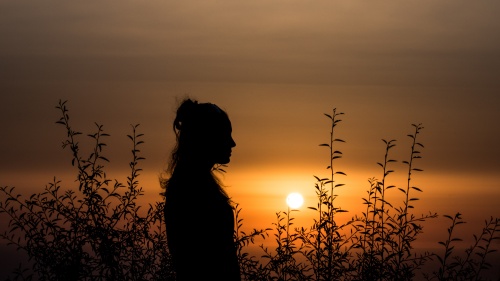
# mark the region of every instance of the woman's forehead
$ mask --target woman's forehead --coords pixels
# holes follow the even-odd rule
[[[232,125],[228,117],[226,115],[225,118],[223,118],[219,124],[219,128],[222,130],[227,130],[232,131]]]
[[[232,131],[232,125],[227,115],[225,114],[221,114],[217,116],[213,116],[212,118],[207,118],[200,120],[200,122],[198,126],[200,126],[199,129],[204,130],[231,131]]]

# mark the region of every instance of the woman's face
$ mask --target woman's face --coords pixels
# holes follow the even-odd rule
[[[212,152],[213,160],[214,164],[226,164],[230,162],[231,152],[232,152],[232,148],[236,146],[236,144],[232,137],[232,129],[231,124],[228,119],[220,128],[214,137],[214,142],[212,145]]]

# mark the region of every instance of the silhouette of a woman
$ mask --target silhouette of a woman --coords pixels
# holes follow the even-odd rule
[[[173,125],[177,140],[168,169],[170,178],[164,182],[165,192],[165,214],[168,245],[178,281],[221,280],[241,281],[233,235],[234,229],[234,216],[228,195],[224,191],[212,172],[214,165],[230,163],[231,149],[236,145],[231,135],[232,129],[230,121],[226,113],[217,106],[210,103],[199,103],[190,99],[185,99],[179,107]]]

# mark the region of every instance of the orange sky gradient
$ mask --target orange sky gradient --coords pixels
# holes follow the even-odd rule
[[[231,198],[240,204],[246,229],[271,227],[277,211],[286,211],[285,197],[291,192],[301,192],[305,197],[304,206],[296,213],[297,225],[310,226],[313,213],[305,207],[314,205],[314,176],[327,177],[328,151],[317,144],[328,142],[329,121],[322,113],[330,113],[333,107],[345,113],[336,133],[347,142],[338,145],[344,156],[335,164],[348,175],[337,179],[347,185],[339,189],[337,203],[351,212],[341,215],[346,219],[362,211],[362,198],[369,187],[368,178],[382,176],[377,163],[383,160],[385,146],[381,139],[396,139],[394,174],[388,179],[399,186],[405,185],[405,167],[401,162],[409,157],[411,123],[423,123],[421,141],[425,146],[417,165],[425,171],[414,176],[415,185],[425,190],[416,204],[416,214],[435,212],[446,214],[462,213],[468,225],[462,228],[467,238],[480,231],[484,219],[500,216],[500,59],[500,2],[496,1],[298,1],[99,1],[0,1],[0,129],[0,185],[16,186],[18,191],[27,194],[40,191],[55,176],[62,178],[64,186],[71,187],[76,176],[70,164],[70,152],[60,149],[65,133],[63,127],[54,123],[60,117],[55,108],[59,99],[67,100],[73,127],[85,133],[92,133],[94,121],[103,124],[105,131],[111,134],[105,154],[110,161],[107,175],[125,182],[130,148],[126,135],[130,133],[130,124],[140,123],[139,131],[144,133],[142,186],[146,189],[145,202],[161,200],[157,177],[164,169],[175,140],[171,125],[178,102],[186,96],[215,104],[227,110],[233,125],[233,136],[237,144],[223,181]],[[439,218],[429,223],[422,242],[430,247],[446,237],[445,219]]]

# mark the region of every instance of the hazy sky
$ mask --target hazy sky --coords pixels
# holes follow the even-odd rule
[[[411,123],[423,123],[422,140],[425,146],[421,165],[425,172],[415,178],[424,191],[420,213],[430,210],[441,213],[461,211],[465,218],[479,223],[490,215],[499,216],[500,182],[500,63],[500,1],[281,1],[0,1],[0,185],[17,185],[20,191],[32,192],[41,188],[55,176],[64,177],[71,186],[69,152],[61,149],[60,144],[65,135],[62,127],[53,123],[60,117],[54,108],[59,99],[67,99],[74,128],[90,134],[94,122],[99,122],[112,135],[108,142],[109,176],[125,179],[129,149],[127,137],[131,124],[140,123],[140,129],[145,135],[144,183],[149,200],[159,200],[156,178],[163,168],[173,144],[171,124],[178,100],[188,95],[203,102],[213,102],[226,109],[232,119],[237,146],[224,180],[232,197],[243,206],[248,227],[269,227],[276,211],[285,208],[284,195],[297,189],[306,195],[306,205],[312,205],[314,175],[324,175],[329,155],[317,145],[328,140],[329,121],[322,115],[335,107],[346,113],[337,134],[348,142],[339,147],[345,154],[338,167],[349,175],[342,180],[351,186],[340,192],[346,197],[341,203],[347,209],[357,210],[368,186],[367,178],[380,176],[376,163],[384,158],[382,138],[398,140],[395,158],[405,160],[409,152],[409,139],[405,136],[412,131]],[[397,164],[395,182],[404,177],[404,166]]]

